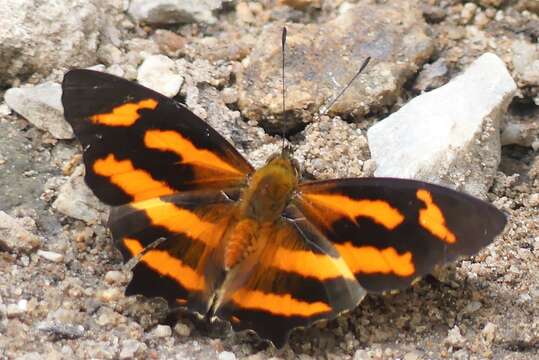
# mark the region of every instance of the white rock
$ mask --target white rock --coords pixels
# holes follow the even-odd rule
[[[12,88],[8,89],[5,94],[5,100],[8,106],[28,120],[31,123],[40,129],[48,132],[54,137],[58,139],[72,139],[74,136],[71,126],[65,121],[63,114],[63,108],[61,102],[61,96],[62,94],[61,85],[53,82],[47,82],[34,87]]]
[[[128,10],[129,14],[134,17],[137,21],[146,23],[157,24],[185,23],[200,22],[211,24],[215,23],[217,20],[212,12],[222,7],[222,0],[132,0]]]
[[[138,69],[137,80],[140,84],[150,88],[166,96],[171,97],[177,95],[183,83],[183,77],[176,72],[175,62],[166,56],[162,55],[153,55],[147,57]]]
[[[5,248],[9,251],[14,251],[16,252],[21,251],[26,252],[37,248],[42,242],[40,238],[29,231],[24,227],[24,223],[19,219],[14,218],[2,211],[0,211],[0,247]]]
[[[50,251],[38,250],[37,253],[40,256],[49,261],[57,263],[62,262],[64,258],[64,255],[62,254]]]
[[[500,146],[499,127],[500,120],[516,90],[516,85],[507,70],[503,61],[493,54],[487,53],[478,58],[465,72],[447,84],[413,99],[398,111],[387,118],[371,127],[368,131],[369,145],[373,159],[377,162],[376,176],[411,178],[454,186],[477,196],[484,197],[492,182],[500,160]]]
[[[106,2],[99,2],[104,6],[96,6],[93,1],[81,0],[1,0],[0,5],[0,72],[0,83],[11,82],[16,79],[36,72],[46,76],[54,69],[62,67],[83,67],[95,63],[97,46],[99,41],[106,6]]]
[[[101,214],[106,211],[106,207],[96,198],[84,182],[83,178],[84,168],[83,166],[79,166],[72,174],[66,183],[60,187],[57,199],[53,202],[52,207],[58,211],[68,216],[81,220],[91,224],[99,221]]]

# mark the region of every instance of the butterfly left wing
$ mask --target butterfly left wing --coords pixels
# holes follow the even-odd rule
[[[218,300],[216,307],[216,315],[231,322],[235,330],[252,329],[263,338],[268,339],[277,347],[283,347],[292,329],[307,326],[318,320],[335,318],[341,312],[352,309],[359,303],[366,293],[358,283],[341,256],[333,248],[318,231],[300,218],[294,218],[297,210],[289,209],[291,218],[270,224],[262,224],[257,230],[253,244],[257,244],[255,250],[235,268],[231,269],[222,287],[222,298]]]
[[[361,286],[369,291],[378,292],[408,287],[415,278],[429,274],[436,265],[451,261],[460,255],[472,255],[488,244],[503,231],[506,223],[506,216],[492,205],[468,195],[443,187],[419,181],[387,178],[362,178],[311,182],[302,184],[294,201],[307,220],[330,240],[355,275]]]
[[[116,246],[121,250],[125,260],[135,256],[139,258],[133,269],[133,277],[126,289],[126,295],[143,295],[147,297],[162,297],[172,306],[180,306],[204,314],[210,309],[212,293],[221,284],[224,268],[212,260],[221,245],[222,239],[228,228],[233,222],[235,211],[235,203],[227,194],[217,191],[198,191],[153,198],[111,209],[110,226]]]
[[[110,205],[122,205],[128,203],[190,190],[221,189],[239,186],[253,169],[234,147],[202,120],[176,101],[135,83],[109,74],[89,70],[77,69],[69,71],[64,77],[62,100],[65,116],[83,146],[86,169],[85,181],[100,200]]]

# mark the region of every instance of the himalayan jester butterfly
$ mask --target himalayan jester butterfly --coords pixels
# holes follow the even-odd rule
[[[174,307],[184,307],[193,312],[230,321],[235,330],[251,329],[280,348],[293,328],[307,326],[318,320],[335,318],[338,314],[356,307],[367,293],[407,288],[415,279],[431,272],[436,265],[451,261],[460,255],[471,255],[490,242],[504,229],[507,217],[493,206],[474,197],[439,186],[419,181],[387,178],[356,178],[301,182],[299,170],[288,149],[269,158],[265,166],[255,170],[232,145],[182,104],[135,83],[101,72],[77,69],[64,76],[62,100],[66,117],[84,148],[85,181],[99,199],[112,207],[109,222],[114,241],[126,260],[139,257],[125,294],[164,298]]]

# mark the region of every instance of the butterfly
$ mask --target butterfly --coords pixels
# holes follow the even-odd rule
[[[417,278],[430,273],[436,265],[451,261],[462,255],[473,255],[502,232],[506,223],[506,216],[493,206],[466,194],[426,182],[391,178],[355,178],[302,182],[298,165],[288,148],[268,159],[265,165],[257,170],[228,142],[206,123],[178,102],[133,82],[109,74],[76,68],[66,73],[62,84],[64,113],[83,147],[86,183],[99,199],[112,207],[108,224],[115,244],[125,259],[138,258],[125,294],[165,298],[172,307],[183,307],[192,312],[229,321],[236,331],[250,329],[279,348],[285,344],[292,329],[307,326],[319,320],[335,318],[341,313],[355,308],[367,294],[406,288]]]

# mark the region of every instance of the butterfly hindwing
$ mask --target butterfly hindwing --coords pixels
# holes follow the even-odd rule
[[[65,75],[62,86],[63,91],[62,100],[65,116],[83,146],[87,184],[102,201],[111,205],[119,205],[190,190],[226,188],[240,184],[253,169],[234,147],[208,125],[182,105],[156,92],[135,83],[101,72],[79,69],[70,71]]]
[[[365,178],[318,181],[302,184],[294,202],[310,223],[321,231],[342,256],[362,286],[369,291],[377,292],[405,288],[416,278],[430,273],[436,265],[451,261],[460,255],[471,255],[492,241],[503,229],[506,223],[506,216],[491,205],[468,195],[440,186],[413,180],[382,178]]]
[[[273,224],[260,224],[256,232],[256,241],[261,247],[244,260],[229,274],[222,288],[224,297],[217,309],[216,315],[230,321],[235,330],[253,329],[262,337],[270,340],[278,347],[283,346],[291,330],[297,327],[304,327],[323,319],[332,319],[342,312],[353,308],[359,303],[366,293],[360,286],[342,258],[331,246],[318,231],[299,219],[289,219]]]
[[[204,314],[209,308],[208,302],[212,289],[219,284],[223,269],[209,264],[231,222],[234,209],[234,202],[222,192],[204,191],[204,192],[180,194],[145,200],[116,208],[111,212],[110,225],[116,245],[122,252],[126,260],[136,255],[140,259],[133,269],[133,277],[126,290],[127,295],[141,294],[150,297],[163,297],[173,306],[185,306],[194,311]]]

